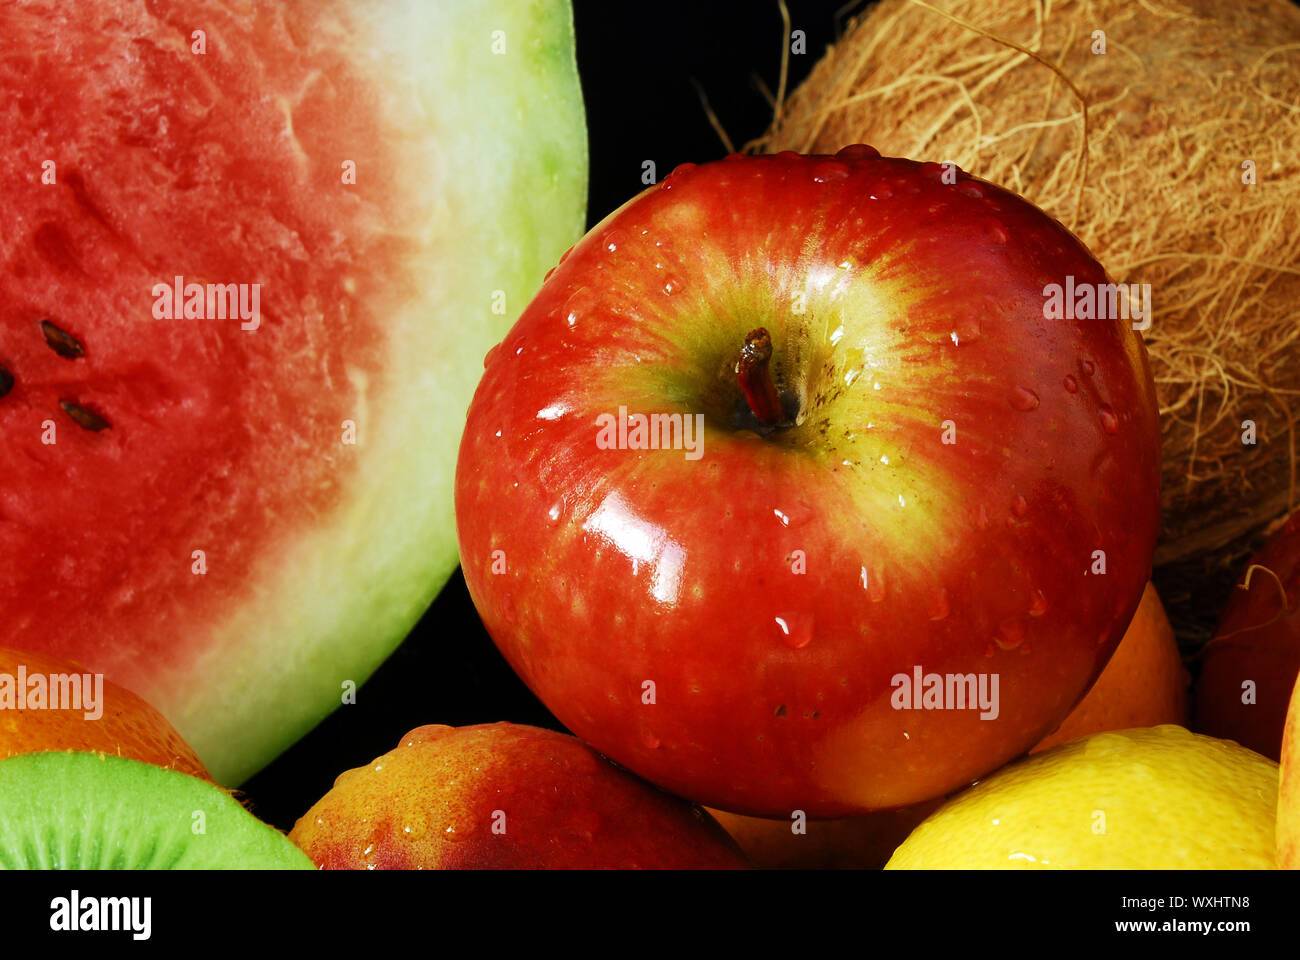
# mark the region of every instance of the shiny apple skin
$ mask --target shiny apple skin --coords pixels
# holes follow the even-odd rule
[[[505,340],[489,354],[462,440],[455,493],[464,578],[487,629],[514,669],[567,727],[609,757],[668,790],[711,806],[752,815],[834,817],[919,802],[954,790],[1023,753],[1062,721],[1102,669],[1142,598],[1158,527],[1159,437],[1154,388],[1141,337],[1126,320],[1045,320],[1043,288],[1049,283],[1106,282],[1102,268],[1065,228],[1013,194],[964,174],[946,184],[942,165],[886,158],[861,145],[832,156],[737,157],[679,170],[612,213],[565,256]],[[779,387],[800,394],[801,424],[764,437],[746,430],[733,366],[747,331],[767,327]],[[972,710],[894,710],[892,676],[924,672],[999,674],[1000,716],[983,720]],[[597,416],[628,412],[706,414],[702,458],[689,461],[682,450],[599,449]],[[1105,575],[1090,573],[1096,550],[1105,551]],[[944,421],[954,422],[956,443],[943,443]]]
[[[1290,516],[1246,567],[1260,566],[1276,575],[1276,580],[1260,568],[1252,573],[1248,590],[1233,590],[1213,637],[1203,650],[1195,700],[1195,729],[1215,737],[1231,739],[1274,760],[1279,760],[1288,707],[1300,670],[1300,510]],[[1243,684],[1248,680],[1255,684],[1253,703],[1243,703]],[[1239,585],[1245,582],[1245,571],[1236,579]],[[1283,588],[1287,607],[1283,609]]]

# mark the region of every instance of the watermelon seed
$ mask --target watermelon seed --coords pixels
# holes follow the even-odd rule
[[[41,321],[40,326],[46,342],[48,346],[61,356],[67,359],[77,359],[84,356],[84,348],[76,338],[49,321]]]
[[[0,398],[6,396],[12,389],[15,383],[13,375],[2,365],[0,365]]]
[[[95,412],[72,401],[60,399],[60,405],[73,421],[83,428],[94,432],[98,432],[111,427],[108,422]]]

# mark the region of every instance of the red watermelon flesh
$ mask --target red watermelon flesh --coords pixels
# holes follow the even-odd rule
[[[222,781],[239,782],[313,725],[398,644],[456,564],[450,486],[456,443],[484,351],[499,339],[559,252],[581,233],[586,151],[567,3],[365,0],[302,3],[114,2],[17,2],[0,10],[0,393],[0,615],[6,645],[74,658],[138,692],[168,715]]]

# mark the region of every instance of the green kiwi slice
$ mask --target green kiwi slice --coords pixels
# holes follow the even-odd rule
[[[46,752],[14,756],[0,761],[0,869],[315,869],[309,859],[281,833],[258,820],[223,790],[209,782],[176,771],[133,760],[87,752]]]

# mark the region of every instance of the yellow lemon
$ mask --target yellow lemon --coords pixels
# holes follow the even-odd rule
[[[1285,869],[1300,869],[1300,679],[1293,689],[1285,724],[1281,752],[1277,831],[1277,859],[1279,867]]]
[[[1002,769],[950,800],[921,824],[895,852],[885,869],[986,868],[1266,869],[1275,867],[1274,837],[1279,765],[1237,743],[1194,734],[1177,725],[1162,726],[1100,733],[1053,748]]]

